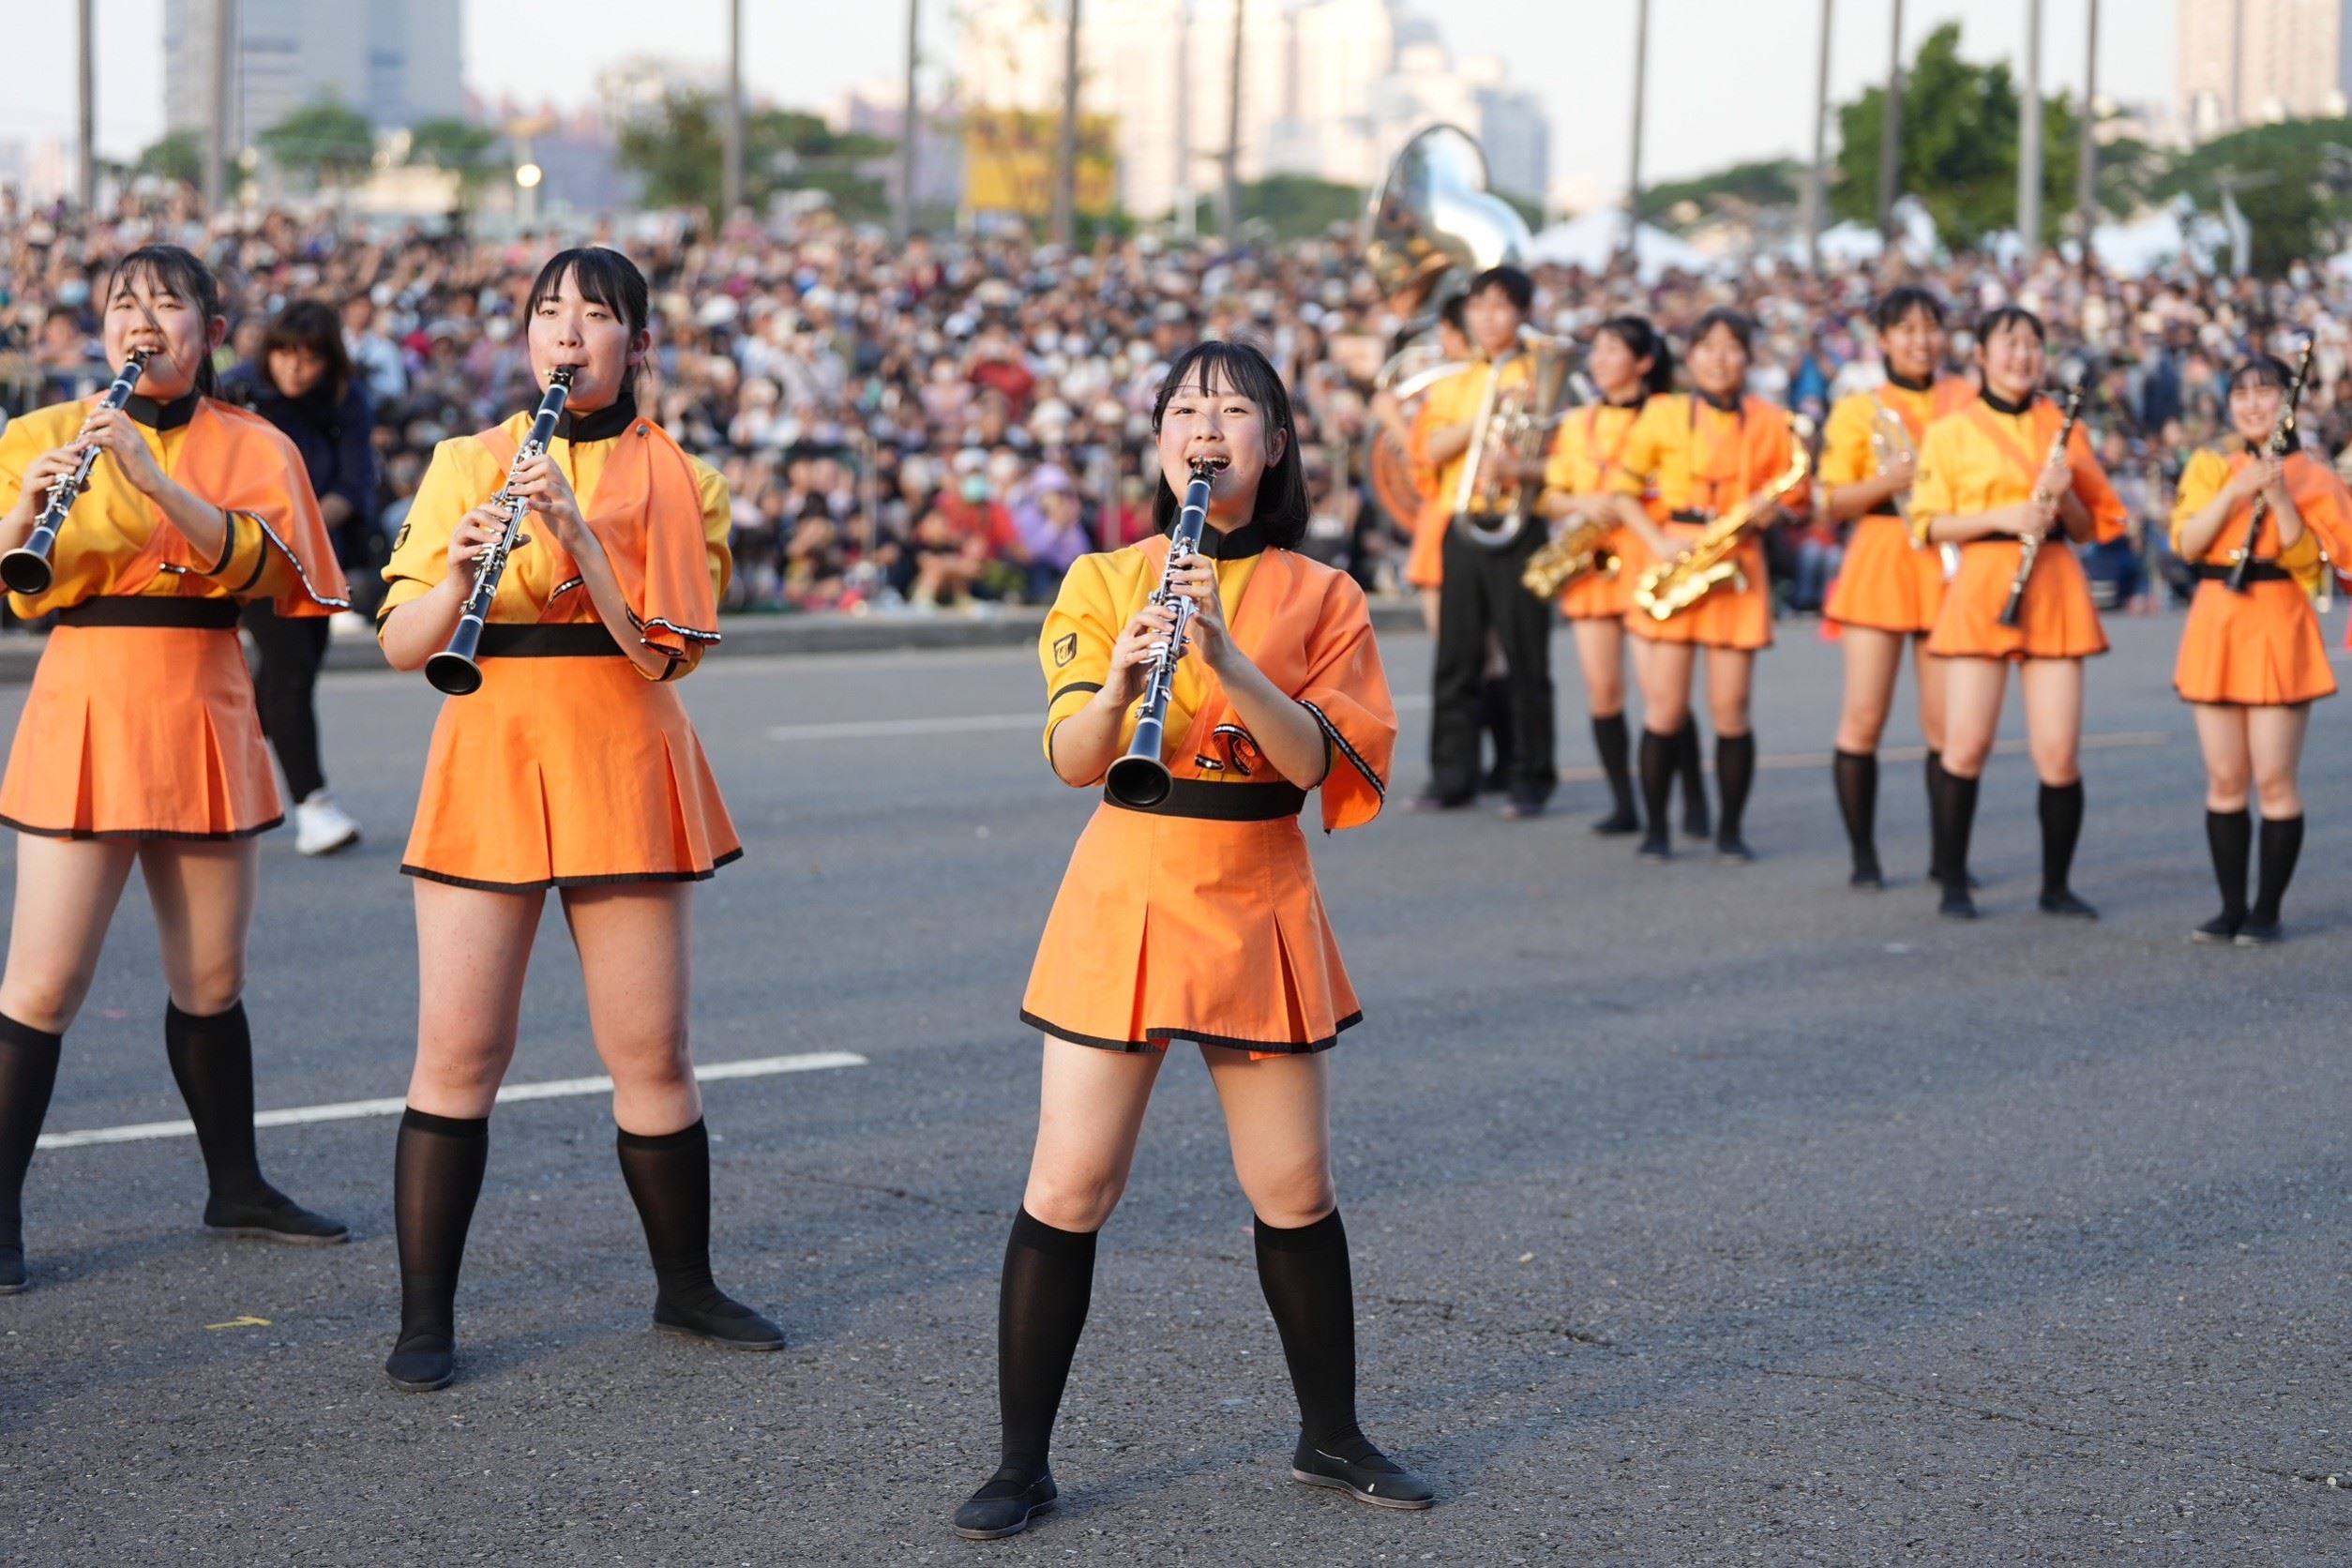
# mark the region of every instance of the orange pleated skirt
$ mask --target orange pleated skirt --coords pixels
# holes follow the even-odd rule
[[[2292,580],[2254,580],[2242,596],[2218,581],[2201,581],[2192,602],[2176,667],[2175,686],[2182,699],[2194,702],[2247,705],[2292,705],[2333,695],[2337,689],[2317,617],[2303,588]]]
[[[1914,548],[1907,528],[1898,516],[1870,515],[1858,520],[1849,532],[1839,573],[1832,587],[1823,609],[1824,619],[1838,625],[1906,634],[1926,634],[1934,628],[1945,590],[1940,550]]]
[[[1772,618],[1769,574],[1761,540],[1751,535],[1739,544],[1736,554],[1744,585],[1727,582],[1718,587],[1693,607],[1661,623],[1638,609],[1629,611],[1626,624],[1633,634],[1651,641],[1688,643],[1754,652],[1772,645]],[[1704,524],[1669,520],[1663,529],[1679,547],[1697,538],[1704,531]],[[1628,593],[1638,579],[1638,572],[1628,582]]]
[[[1433,501],[1425,505],[1416,520],[1406,566],[1406,581],[1414,588],[1437,588],[1442,583],[1442,545],[1450,521],[1450,513],[1442,504]]]
[[[1565,617],[1572,620],[1621,619],[1630,611],[1632,587],[1652,560],[1649,551],[1633,531],[1620,527],[1611,534],[1605,548],[1604,565],[1567,585],[1561,592],[1561,609]],[[1606,564],[1607,553],[1617,557],[1614,568]]]
[[[1309,1053],[1328,1048],[1362,1016],[1323,906],[1296,810],[1267,821],[1226,821],[1129,809],[1104,802],[1081,835],[1048,917],[1019,1012],[1025,1024],[1075,1044],[1124,1051],[1162,1049],[1173,1039],[1244,1049],[1259,1057]],[[1292,802],[1304,797],[1289,786],[1179,783],[1177,794],[1278,792]]]
[[[1999,624],[2023,546],[2013,538],[1974,541],[1963,547],[1959,575],[1948,585],[1926,651],[1937,656],[2001,658],[2078,658],[2105,653],[2108,644],[2081,564],[2067,542],[2054,537],[2043,544],[2022,598],[2018,626],[2009,627]]]
[[[646,680],[621,656],[491,658],[483,659],[484,685],[475,693],[445,701],[432,738],[421,794],[401,869],[410,876],[490,891],[520,893],[551,887],[702,880],[741,854],[741,844],[694,730],[672,686]]]
[[[282,803],[259,720],[251,680],[233,621],[220,626],[61,626],[51,632],[17,728],[0,796],[0,822],[26,833],[64,838],[235,839],[261,833],[283,822]]]

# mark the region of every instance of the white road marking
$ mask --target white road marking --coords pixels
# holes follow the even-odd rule
[[[772,726],[766,731],[769,739],[779,741],[813,741],[870,739],[1038,730],[1044,724],[1045,713],[1042,709],[1014,714],[990,714],[806,723]],[[1395,699],[1398,711],[1415,711],[1428,707],[1430,700],[1426,694],[1405,694]]]
[[[867,1065],[867,1059],[853,1052],[825,1051],[698,1065],[695,1076],[702,1082]],[[261,1111],[254,1116],[255,1127],[274,1127],[399,1115],[406,1108],[404,1097],[393,1097]],[[194,1136],[193,1123],[184,1120],[41,1135],[36,1145],[40,1151]],[[495,1096],[499,1104],[606,1093],[614,1087],[610,1076],[599,1076],[505,1086]]]

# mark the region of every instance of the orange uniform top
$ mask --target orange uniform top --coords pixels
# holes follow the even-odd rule
[[[1787,412],[1762,399],[1745,395],[1729,410],[1697,395],[1677,393],[1650,398],[1628,433],[1621,463],[1606,476],[1604,488],[1611,492],[1639,497],[1651,490],[1668,516],[1713,518],[1730,510],[1786,471],[1794,454],[1794,435]],[[1802,513],[1807,503],[1801,492],[1785,498],[1783,509]]]
[[[2043,461],[2063,420],[2058,409],[2043,398],[2014,413],[1983,397],[1928,427],[1909,503],[1914,537],[1925,540],[1934,522],[1940,518],[1972,516],[2021,504],[2030,498]],[[2105,542],[2125,536],[2126,512],[2093,455],[2086,430],[2077,424],[2068,445],[2073,492],[2091,515],[2096,541]]]
[[[1544,475],[1545,489],[1578,495],[1616,493],[1612,482],[1623,469],[1633,432],[1649,400],[1630,404],[1597,402],[1571,413],[1558,428]],[[1664,509],[1654,490],[1645,487],[1640,492],[1651,516],[1663,519]]]
[[[2284,474],[2287,489],[2305,527],[2295,545],[2280,550],[2278,519],[2267,508],[2253,551],[2257,559],[2274,561],[2309,585],[2321,568],[2322,554],[2338,565],[2352,564],[2352,493],[2327,464],[2299,450],[2285,458]],[[2179,482],[2170,532],[2173,548],[2179,554],[2183,524],[2210,503],[2223,487],[2249,465],[2253,457],[2244,450],[2227,454],[2208,447],[2194,454]],[[2240,502],[2196,561],[2229,562],[2243,542],[2254,502]]]
[[[1881,412],[1892,412],[1901,419],[1915,450],[1922,443],[1928,427],[1937,419],[1962,409],[1977,397],[1977,388],[1965,379],[1947,377],[1924,386],[1907,385],[1891,379],[1876,388],[1849,395],[1835,405],[1825,424],[1818,473],[1823,486],[1836,488],[1865,482],[1880,475],[1877,434]]]
[[[17,615],[29,620],[104,596],[270,601],[283,616],[326,615],[348,608],[348,588],[334,556],[300,454],[284,435],[257,414],[192,394],[165,406],[135,398],[129,407],[150,451],[166,475],[230,515],[225,551],[216,560],[201,560],[157,504],[134,488],[111,458],[100,456],[54,545],[52,585],[38,596],[8,596]],[[46,406],[11,420],[0,436],[0,508],[13,507],[22,493],[25,472],[35,459],[75,439],[98,399]]]

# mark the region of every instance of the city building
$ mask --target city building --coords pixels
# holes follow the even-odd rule
[[[2294,118],[2344,114],[2348,89],[2352,87],[2352,0],[2180,0],[2178,112],[2190,139],[2200,141],[2240,127]]]
[[[381,129],[464,114],[460,0],[236,0],[234,23],[238,35],[231,70],[230,145],[241,148],[298,108],[330,96],[364,114]],[[166,128],[204,130],[211,122],[218,0],[165,0],[163,10]]]

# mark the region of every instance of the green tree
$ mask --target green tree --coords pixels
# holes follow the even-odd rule
[[[202,183],[204,152],[199,133],[192,129],[180,129],[169,133],[141,151],[134,166],[135,173],[152,175],[195,187]]]
[[[2210,141],[2176,158],[2152,186],[2158,200],[2186,194],[2206,213],[2220,214],[2224,190],[2230,188],[2252,231],[2252,266],[2258,274],[2278,275],[2296,260],[2327,256],[2342,249],[2352,227],[2352,117],[2289,121],[2245,128]]]
[[[1768,207],[1792,205],[1801,200],[1806,167],[1791,158],[1742,162],[1699,177],[1652,186],[1642,192],[1641,211],[1643,219],[1684,228],[1700,219],[1727,211],[1752,211]]]
[[[471,195],[486,183],[503,174],[506,166],[497,131],[460,119],[445,118],[423,121],[411,128],[407,162],[433,167],[458,175],[462,194]]]
[[[293,112],[256,139],[258,145],[284,170],[306,170],[322,185],[341,186],[370,168],[374,153],[374,131],[367,118],[330,94]]]
[[[756,207],[779,192],[822,190],[847,218],[861,219],[883,217],[889,208],[882,181],[866,173],[866,165],[891,153],[894,143],[870,136],[835,134],[818,116],[795,112],[768,109],[747,112],[744,119],[745,199]],[[721,197],[723,142],[720,104],[714,93],[673,89],[656,110],[621,127],[616,158],[643,181],[645,201],[656,206],[699,206],[715,211]]]
[[[1361,188],[1299,174],[1283,173],[1243,184],[1237,188],[1237,221],[1242,225],[1262,225],[1275,243],[1288,243],[1324,234],[1334,224],[1352,225],[1361,219],[1364,199]],[[1215,233],[1217,203],[1210,198],[1199,202],[1196,219],[1199,233]]]
[[[1922,42],[1905,78],[1897,188],[1925,206],[1944,241],[1957,249],[1971,247],[1988,233],[2014,226],[2022,105],[2007,64],[1975,65],[1959,56],[1961,27],[1955,23],[1939,26]],[[1884,112],[1884,88],[1876,86],[1839,109],[1840,146],[1831,188],[1831,211],[1838,217],[1874,221]],[[2056,241],[2071,215],[2078,117],[2070,99],[2058,96],[2043,99],[2043,242]]]

